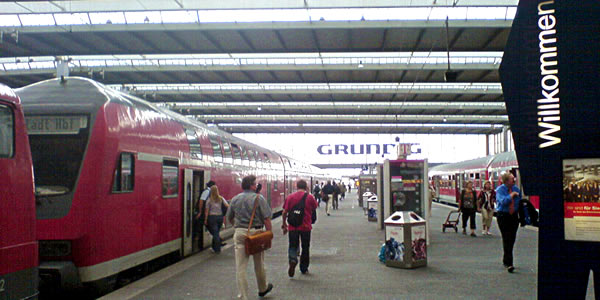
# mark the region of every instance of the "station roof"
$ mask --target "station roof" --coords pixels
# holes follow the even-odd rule
[[[446,133],[491,134],[500,132],[508,123],[498,72],[504,48],[516,10],[517,0],[387,0],[355,1],[318,0],[246,1],[238,0],[203,1],[83,1],[1,2],[0,10],[0,81],[12,87],[18,87],[56,76],[57,64],[68,62],[70,75],[89,77],[219,127],[230,132],[273,133],[297,132],[304,133]],[[457,75],[455,80],[446,83],[445,76],[449,69]]]

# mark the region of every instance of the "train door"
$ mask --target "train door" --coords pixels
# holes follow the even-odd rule
[[[199,213],[201,207],[196,207],[198,204],[198,200],[206,185],[210,178],[210,171],[193,171],[193,195],[192,200],[194,205],[193,212],[192,227],[193,225],[193,253],[203,249],[204,241],[204,231],[199,229],[199,224],[195,224],[196,220],[195,215]]]
[[[193,222],[194,218],[193,213],[194,207],[193,194],[193,170],[189,169],[184,169],[183,184],[184,189],[183,198],[183,206],[182,239],[182,255],[185,256],[190,255],[193,251]]]
[[[458,205],[460,198],[460,196],[463,185],[463,179],[461,174],[459,173],[455,173],[454,178],[455,176],[455,186],[456,202]]]
[[[267,199],[266,199],[270,207],[271,207],[271,200],[272,202],[271,195],[271,180],[269,179],[267,180],[266,193]]]

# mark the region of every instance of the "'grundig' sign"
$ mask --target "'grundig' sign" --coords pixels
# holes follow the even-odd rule
[[[397,144],[361,144],[357,145],[353,144],[349,145],[343,144],[337,144],[333,145],[329,144],[325,144],[317,146],[317,152],[322,155],[338,155],[342,154],[347,155],[375,154],[392,154],[389,150],[394,148]]]

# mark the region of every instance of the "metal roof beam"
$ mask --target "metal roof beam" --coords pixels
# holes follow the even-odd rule
[[[310,84],[306,83],[288,84],[283,84],[140,84],[108,85],[116,89],[128,91],[147,92],[169,95],[227,94],[231,95],[244,94],[252,94],[256,95],[267,94],[402,94],[406,95],[413,94],[453,94],[457,95],[470,94],[502,95],[502,86],[497,83],[455,83],[451,84],[445,83],[399,83],[332,83],[324,84],[320,83]]]
[[[115,11],[139,11],[195,9],[208,10],[219,9],[292,9],[321,8],[362,8],[369,7],[373,8],[400,7],[466,7],[473,6],[477,7],[494,6],[514,6],[518,5],[518,0],[472,0],[450,1],[415,0],[381,0],[359,1],[319,0],[308,0],[304,1],[290,0],[268,1],[264,0],[258,1],[234,0],[206,1],[175,1],[153,0],[138,1],[104,0],[100,6],[97,0],[87,0],[71,1],[64,0],[62,1],[7,1],[0,4],[0,11],[7,13],[43,13],[76,12]]]
[[[0,27],[4,32],[17,30],[23,33],[53,33],[76,32],[116,32],[171,31],[188,31],[201,32],[204,30],[240,30],[267,29],[271,30],[294,29],[357,29],[386,28],[390,29],[401,28],[429,28],[440,29],[445,28],[445,21],[441,20],[405,20],[401,21],[318,21],[304,22],[300,21],[296,22],[252,22],[230,23],[203,23],[200,25],[196,23],[168,24],[95,24],[60,26],[48,26]],[[512,20],[452,20],[450,28],[510,28],[512,25]]]
[[[431,123],[464,124],[509,124],[507,115],[364,115],[360,114],[338,115],[310,115],[298,114],[276,115],[247,115],[231,114],[227,115],[223,114],[202,114],[198,115],[191,115],[201,122],[226,123],[287,123],[291,122],[306,123]]]
[[[336,133],[377,133],[381,134],[388,133],[399,134],[403,133],[420,134],[450,134],[454,133],[469,134],[496,134],[502,132],[501,127],[490,126],[480,127],[444,127],[430,126],[428,123],[421,126],[404,126],[400,124],[387,124],[391,126],[384,126],[377,124],[371,124],[377,126],[365,126],[353,124],[341,127],[336,124],[323,124],[319,125],[301,124],[280,124],[253,126],[255,124],[219,124],[218,127],[223,130],[233,133]]]

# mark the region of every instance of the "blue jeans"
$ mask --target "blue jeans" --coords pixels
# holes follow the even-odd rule
[[[207,224],[207,228],[211,234],[213,238],[212,239],[212,249],[217,253],[221,251],[221,245],[220,230],[223,224],[223,216],[221,215],[209,215],[208,217]]]
[[[288,252],[289,258],[289,262],[293,262],[298,263],[298,252],[301,241],[302,251],[300,257],[300,268],[301,272],[307,272],[309,265],[309,252],[311,235],[311,231],[299,231],[295,230],[289,232],[289,247]]]

